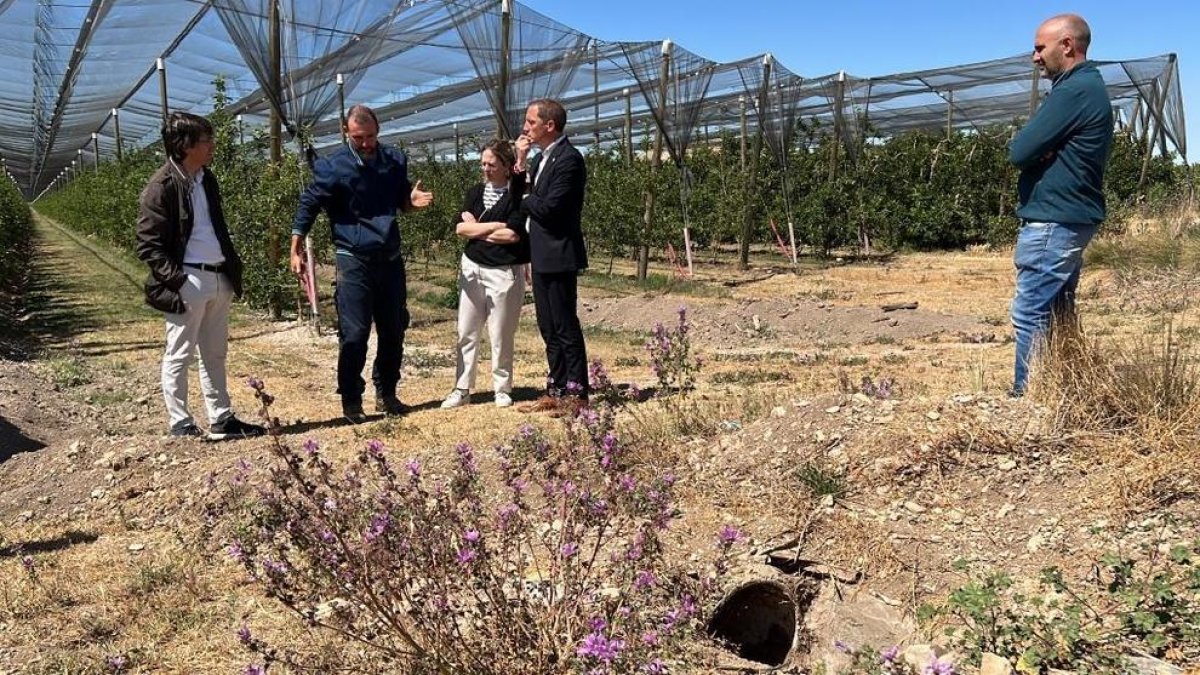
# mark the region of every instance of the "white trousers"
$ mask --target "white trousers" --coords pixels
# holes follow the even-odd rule
[[[201,387],[210,424],[231,413],[231,405],[226,383],[226,362],[228,338],[228,323],[233,291],[228,279],[221,273],[186,268],[187,280],[179,291],[187,310],[181,314],[166,314],[166,347],[162,363],[161,376],[163,395],[171,425],[193,421],[188,406],[188,370],[199,352],[200,361],[199,370]]]
[[[524,265],[493,267],[480,266],[464,255],[461,261],[459,283],[458,343],[456,353],[456,389],[473,390],[481,340],[481,328],[486,319],[491,347],[493,386],[496,392],[511,393],[513,381],[514,342],[525,291]]]

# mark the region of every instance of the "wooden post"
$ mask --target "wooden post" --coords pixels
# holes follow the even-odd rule
[[[164,59],[160,57],[156,61],[156,68],[159,74],[160,96],[160,104],[162,120],[164,125],[169,114],[169,103],[167,83],[167,77]]]
[[[281,34],[279,0],[270,0],[268,11],[269,28],[268,51],[269,62],[268,69],[268,85],[271,97],[275,103],[271,106],[270,117],[270,159],[273,164],[279,163],[282,159],[282,122],[278,108],[282,103],[281,62]],[[277,257],[272,255],[271,263],[276,262]]]
[[[508,129],[507,111],[508,105],[507,97],[511,71],[512,0],[501,0],[501,28],[500,65],[496,96],[498,128],[497,137],[503,139],[512,139]]]
[[[268,15],[268,85],[272,102],[269,121],[270,143],[270,171],[273,176],[277,176],[282,164],[282,123],[280,107],[282,103],[281,60],[281,25],[279,0],[270,0]],[[273,271],[279,269],[282,253],[281,224],[272,220],[266,223],[268,230],[268,248],[267,252],[269,268]],[[282,299],[278,292],[272,292],[268,302],[268,309],[273,320],[279,320],[282,316]]]
[[[93,158],[93,171],[98,173],[99,163],[99,153],[98,132],[92,132],[91,135]]]
[[[341,134],[341,139],[344,144],[346,140],[346,129],[347,121],[346,116],[345,93],[345,83],[343,74],[339,73],[336,76],[336,83],[338,96],[339,114],[339,123]]]
[[[747,194],[744,202],[743,223],[739,246],[739,269],[743,271],[749,269],[749,248],[755,210],[754,197],[756,188],[759,159],[762,149],[765,115],[766,117],[773,57],[770,53],[763,57],[763,78],[758,97],[757,109],[758,115],[753,152],[750,157],[749,173],[746,185]]]
[[[119,164],[123,159],[123,144],[120,126],[119,111],[117,108],[113,108],[111,112],[114,125],[115,147],[116,158]]]
[[[747,103],[745,95],[740,95],[738,99],[740,108],[740,163],[741,171],[745,173],[747,165]]]
[[[625,104],[624,127],[624,132],[626,163],[631,166],[633,162],[634,154],[632,143],[632,110],[631,91],[627,87],[623,89],[623,95]]]
[[[653,228],[653,223],[655,200],[655,176],[661,164],[665,116],[667,111],[667,100],[673,43],[669,40],[664,40],[661,51],[662,57],[659,86],[658,115],[654,145],[652,150],[650,172],[644,195],[644,203],[643,230],[639,250],[637,273],[637,280],[644,281],[648,275],[649,241]]]
[[[1161,156],[1166,156],[1165,143],[1165,126],[1163,121],[1164,107],[1174,70],[1171,66],[1174,62],[1173,57],[1169,63],[1165,79],[1161,86],[1157,80],[1153,84],[1153,90],[1151,98],[1145,107],[1149,110],[1147,123],[1144,130],[1145,152],[1137,189],[1140,194],[1148,177],[1148,171],[1154,149],[1155,135],[1150,133],[1150,124],[1156,124],[1156,133],[1159,140]]]

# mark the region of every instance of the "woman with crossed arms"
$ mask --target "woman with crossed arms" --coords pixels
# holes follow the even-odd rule
[[[512,406],[514,342],[525,291],[525,266],[531,261],[524,216],[519,215],[520,200],[524,192],[525,174],[514,174],[512,168],[516,159],[512,144],[508,141],[496,139],[488,142],[480,152],[483,181],[468,189],[456,234],[468,239],[461,261],[455,388],[441,404],[441,408],[455,408],[469,403],[478,361],[482,327],[486,319],[491,346],[494,401],[497,407]]]

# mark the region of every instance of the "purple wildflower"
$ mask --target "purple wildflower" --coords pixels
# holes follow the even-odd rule
[[[406,462],[405,466],[411,478],[416,478],[420,476],[421,472],[421,464],[416,460],[410,460]]]
[[[585,637],[584,642],[575,650],[578,656],[594,659],[606,664],[611,664],[619,655],[625,644],[623,640],[609,639],[596,631]]]
[[[480,532],[477,530],[471,529],[473,530],[467,530],[464,534],[464,539],[468,542],[473,543],[477,543],[480,539]]]
[[[602,617],[593,617],[589,622],[589,627],[594,632],[600,632],[607,628],[607,621]]]
[[[656,583],[657,579],[653,572],[649,570],[642,570],[637,575],[634,584],[635,588],[642,590],[653,587]]]
[[[472,446],[465,442],[461,442],[456,447],[456,451],[459,461],[460,468],[469,475],[474,477],[478,472],[478,467],[474,455]]]
[[[375,440],[368,441],[367,447],[368,453],[373,457],[378,458],[382,457],[385,447],[381,441]]]
[[[257,391],[262,391],[265,385],[263,381],[259,378],[255,377],[250,377],[246,379],[246,384],[251,388]]]
[[[370,543],[372,543],[386,532],[391,523],[391,518],[389,514],[385,513],[377,513],[372,516],[371,522],[367,531],[364,535],[364,540]]]
[[[241,644],[246,645],[250,645],[252,641],[252,636],[251,632],[247,626],[243,625],[236,633]]]
[[[956,671],[953,663],[949,661],[942,661],[939,659],[935,659],[922,669],[922,675],[956,675]]]
[[[265,667],[257,664],[250,664],[246,666],[243,672],[243,675],[265,675],[266,671]]]
[[[743,534],[736,528],[730,525],[724,525],[718,533],[718,540],[721,546],[728,547],[734,545],[743,539]]]
[[[835,639],[834,644],[835,649],[843,653],[849,653],[854,650],[846,643],[839,639]]]
[[[669,672],[665,664],[661,659],[656,658],[648,663],[644,664],[640,669],[644,672],[653,675],[664,675]]]
[[[456,559],[459,564],[466,565],[472,563],[477,557],[477,552],[472,548],[467,547],[459,550],[457,554]]]
[[[126,656],[122,655],[113,655],[105,657],[105,665],[109,672],[116,673],[120,673],[124,672],[128,665],[128,660]]]
[[[574,542],[567,542],[560,547],[560,554],[562,558],[567,559],[576,555],[579,551],[579,545]]]
[[[881,662],[886,664],[895,662],[899,656],[899,645],[895,645],[880,652],[880,658]]]
[[[238,542],[234,542],[227,547],[227,552],[231,558],[240,563],[245,560],[245,553],[244,551]]]
[[[309,456],[315,456],[319,450],[319,446],[318,442],[314,439],[309,439],[305,440],[302,447]]]
[[[32,574],[35,568],[35,563],[33,557],[28,555],[26,555],[21,558],[21,563],[26,572]]]

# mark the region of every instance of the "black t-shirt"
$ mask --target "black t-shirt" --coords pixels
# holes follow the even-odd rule
[[[520,200],[524,190],[524,174],[513,175],[508,191],[489,209],[485,209],[483,199],[484,183],[478,183],[468,190],[462,210],[474,214],[478,222],[490,222],[497,221],[506,222],[508,228],[520,235],[520,241],[513,244],[496,244],[477,239],[468,240],[464,252],[469,259],[482,266],[495,267],[524,264],[530,262],[530,251],[525,217],[519,213]]]

